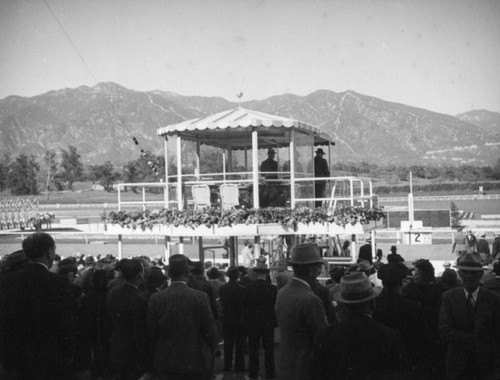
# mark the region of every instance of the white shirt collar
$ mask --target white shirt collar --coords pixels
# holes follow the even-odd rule
[[[479,286],[478,286],[475,291],[471,292],[474,303],[475,304],[477,300],[479,290]],[[464,291],[466,299],[467,299],[467,298],[469,294],[469,293],[464,287]]]
[[[48,270],[49,269],[47,265],[41,262],[30,262],[30,264],[35,264],[40,265],[44,267]]]

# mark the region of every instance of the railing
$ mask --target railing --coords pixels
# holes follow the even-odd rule
[[[360,177],[344,176],[342,177],[325,177],[319,178],[311,177],[267,179],[260,179],[258,187],[277,186],[285,193],[286,203],[280,206],[288,205],[293,208],[300,206],[312,207],[316,201],[321,201],[324,207],[334,208],[339,204],[355,205],[374,207],[373,185],[370,179]],[[116,186],[118,193],[118,211],[127,206],[140,206],[144,210],[153,205],[167,208],[172,206],[179,207],[179,198],[184,206],[192,204],[189,200],[190,188],[194,185],[205,184],[215,189],[222,184],[237,184],[243,190],[253,191],[253,180],[246,178],[250,173],[243,172],[241,173],[225,173],[225,180],[220,173],[211,173],[196,176],[192,174],[182,175],[185,180],[182,184],[182,196],[171,196],[170,191],[179,192],[177,182],[169,183],[121,183]],[[131,201],[123,201],[121,194],[124,188],[137,187],[141,188],[142,199]],[[327,194],[325,198],[316,198],[314,194],[314,185],[316,181],[327,181]],[[156,200],[152,201],[148,200],[146,196],[148,188],[163,188],[163,201]],[[228,179],[232,176],[240,176],[240,179]],[[287,173],[280,172],[280,177]],[[222,177],[216,180],[215,177]]]
[[[474,194],[470,195],[454,195],[432,196],[413,196],[414,201],[423,201],[456,200],[495,200],[500,199],[500,194],[489,194],[485,195]],[[409,197],[379,197],[379,201],[384,203],[397,202],[407,202]]]

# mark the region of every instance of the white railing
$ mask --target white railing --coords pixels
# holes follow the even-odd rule
[[[260,185],[271,184],[279,185],[286,190],[287,203],[293,208],[297,206],[309,206],[317,201],[321,201],[325,207],[333,208],[342,203],[354,206],[374,206],[374,197],[371,179],[349,176],[341,177],[324,177],[320,178],[308,177],[260,180]],[[182,198],[183,204],[191,204],[185,197],[186,190],[195,185],[205,184],[214,187],[224,184],[238,184],[242,189],[246,188],[252,191],[252,179],[228,179],[232,176],[242,175],[242,178],[250,173],[226,173],[225,179],[214,179],[222,174],[210,173],[196,176],[192,174],[184,175],[185,180],[182,185],[183,192],[182,197],[175,196],[170,199],[170,190],[178,191],[177,183],[121,183],[116,185],[118,193],[118,211],[127,206],[139,206],[144,210],[153,205],[167,208],[171,206],[179,207],[178,199]],[[122,190],[132,187],[140,188],[142,196],[140,200],[126,201],[122,200]],[[314,185],[315,181],[324,181],[328,182],[326,198],[315,198],[314,193]],[[147,200],[147,188],[163,188],[163,200]],[[297,191],[296,186],[302,187],[302,191]]]

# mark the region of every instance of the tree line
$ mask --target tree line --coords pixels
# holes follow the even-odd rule
[[[155,155],[149,152],[142,152],[137,159],[129,161],[121,167],[117,167],[110,161],[94,165],[84,165],[76,147],[70,146],[59,151],[49,150],[38,160],[35,155],[20,154],[16,158],[7,153],[0,157],[0,192],[9,192],[13,195],[37,195],[43,192],[49,193],[53,191],[73,190],[74,182],[89,181],[102,185],[106,191],[113,191],[113,185],[120,180],[127,183],[148,182],[158,182],[164,173],[165,163],[164,157]],[[424,166],[414,165],[409,167],[392,165],[381,166],[366,162],[357,163],[351,162],[343,163],[339,162],[332,165],[331,170],[332,176],[348,175],[369,177],[384,183],[375,186],[375,193],[409,192],[409,177],[411,172],[414,179],[424,179],[431,183],[414,185],[414,190],[433,191],[468,190],[476,190],[481,184],[485,191],[500,188],[500,184],[494,182],[500,180],[500,158],[495,165],[479,167],[469,166]],[[215,150],[207,150],[205,159],[201,163],[201,172],[222,172],[222,160]],[[176,165],[174,160],[169,161],[169,173],[176,173]]]
[[[0,192],[9,192],[13,195],[37,195],[41,192],[72,190],[75,182],[88,181],[102,185],[106,191],[112,191],[114,183],[118,181],[133,182],[151,182],[158,181],[157,174],[164,166],[164,158],[150,154],[142,155],[136,160],[127,162],[122,168],[117,168],[110,160],[102,164],[90,165],[84,165],[76,147],[70,145],[67,149],[62,149],[58,152],[51,150],[46,151],[42,158],[37,160],[35,155],[21,154],[14,158],[7,154],[0,158]],[[156,167],[156,174],[151,168]]]

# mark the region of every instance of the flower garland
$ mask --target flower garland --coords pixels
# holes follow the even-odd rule
[[[357,223],[366,224],[386,217],[381,208],[375,207],[369,208],[341,205],[332,210],[321,208],[312,209],[306,207],[294,209],[286,208],[266,208],[260,209],[248,208],[239,208],[228,210],[222,210],[218,208],[210,208],[195,211],[191,209],[182,211],[175,209],[170,209],[131,211],[105,212],[101,215],[102,219],[111,224],[133,229],[139,228],[144,229],[151,228],[155,225],[168,225],[189,227],[193,229],[199,226],[213,227],[211,226],[224,227],[239,224],[268,224],[272,223],[296,229],[298,223],[308,224],[313,223],[325,224],[334,223],[343,227],[349,224],[353,225]]]

